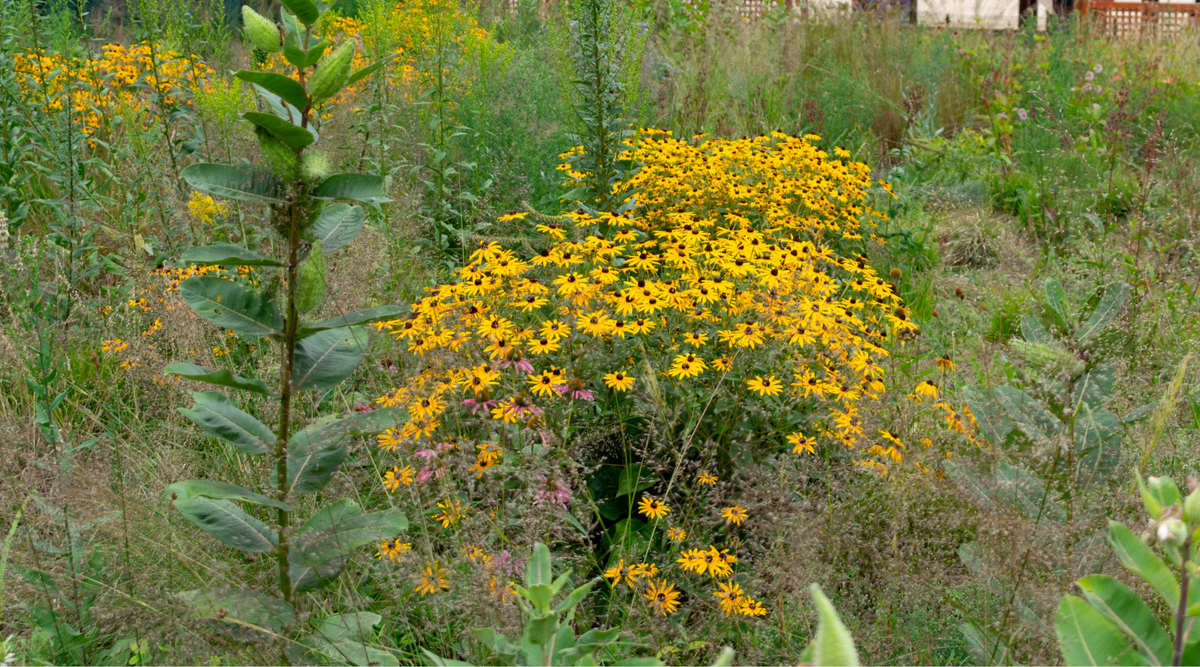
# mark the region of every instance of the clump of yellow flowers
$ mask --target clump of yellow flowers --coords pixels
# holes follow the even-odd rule
[[[409,408],[410,422],[380,436],[380,446],[400,459],[396,464],[422,479],[443,479],[445,439],[509,443],[503,453],[470,469],[478,475],[521,467],[527,442],[581,415],[579,407],[596,400],[625,401],[640,390],[703,399],[721,392],[734,401],[764,403],[769,414],[799,414],[803,430],[774,432],[780,452],[811,453],[824,442],[862,451],[876,435],[865,433],[859,403],[880,396],[887,341],[916,333],[893,287],[861,254],[864,244],[882,242],[869,231],[880,215],[868,205],[868,191],[877,186],[866,165],[849,161],[844,150],[830,155],[813,144],[816,138],[780,134],[737,140],[678,140],[665,131],[642,130],[627,156],[641,167],[614,189],[625,203],[616,211],[574,211],[555,218],[533,214],[527,244],[510,248],[494,242],[477,248],[452,282],[428,289],[408,317],[377,325],[401,342],[418,368],[406,384],[377,399],[379,404]],[[758,616],[766,610],[732,583],[716,594],[725,613]],[[645,596],[656,613],[669,615],[677,605],[674,585],[656,578]],[[642,498],[641,514],[664,523],[674,521],[667,497]],[[715,568],[694,548],[679,561],[683,570]],[[677,543],[705,528],[664,525],[661,530]],[[736,505],[721,512],[727,524],[740,525],[748,514]],[[727,577],[737,556],[710,548],[720,555],[720,574]],[[583,177],[562,166],[569,184]],[[384,484],[395,490],[395,472]]]

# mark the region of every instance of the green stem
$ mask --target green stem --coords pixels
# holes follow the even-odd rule
[[[1175,633],[1172,666],[1179,667],[1182,663],[1182,658],[1185,641],[1184,624],[1189,618],[1187,612],[1190,576],[1187,568],[1190,558],[1190,537],[1181,547],[1181,559],[1180,568],[1181,579],[1180,596],[1175,615]]]

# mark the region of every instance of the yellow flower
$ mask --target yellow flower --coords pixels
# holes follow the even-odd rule
[[[671,510],[660,500],[651,498],[648,496],[643,495],[639,502],[639,513],[647,517],[652,520],[656,520],[666,515]]]
[[[393,492],[397,490],[401,484],[406,486],[412,483],[414,476],[414,472],[411,466],[406,465],[402,468],[396,467],[386,473],[383,482],[383,486],[388,490]]]
[[[767,378],[763,378],[757,375],[754,379],[746,381],[748,388],[764,396],[768,395],[773,396],[777,395],[782,391],[783,385],[773,375]]]
[[[558,391],[554,387],[556,382],[549,372],[544,372],[538,375],[532,375],[528,376],[527,383],[534,394],[541,396],[550,396],[557,395]]]
[[[744,616],[766,616],[766,611],[765,606],[759,601],[754,600],[748,597],[743,597],[738,609],[738,613]]]
[[[742,600],[743,591],[738,583],[732,583],[718,582],[718,590],[712,594],[720,600],[720,606],[727,616],[737,612]]]
[[[680,542],[687,538],[687,533],[683,528],[677,527],[671,527],[666,532],[667,537],[671,540],[676,542]]]
[[[497,218],[498,222],[505,222],[517,220],[522,220],[529,215],[527,212],[521,212],[519,213],[513,213],[505,215],[500,216]]]
[[[393,562],[398,562],[402,554],[408,552],[411,548],[411,543],[403,543],[396,539],[381,540],[376,553],[376,557],[381,560],[386,557]]]
[[[633,589],[637,582],[637,576],[629,568],[625,566],[623,559],[620,559],[617,565],[606,570],[604,574],[605,578],[611,579],[610,586],[615,587],[623,581],[625,581],[628,587]]]
[[[796,454],[815,454],[814,444],[814,440],[799,432],[795,432],[787,437],[787,441],[792,447],[792,452]]]
[[[926,398],[934,400],[938,399],[938,388],[936,383],[927,380],[920,383],[914,388],[913,393],[915,400],[920,400]]]
[[[623,392],[628,390],[633,386],[635,379],[631,376],[626,375],[619,371],[606,374],[603,378],[605,385],[614,390]]]
[[[946,372],[953,372],[955,369],[955,364],[946,356],[936,358],[936,362],[939,369]]]
[[[704,574],[712,557],[706,558],[708,552],[698,549],[687,549],[676,561],[685,571]]]
[[[714,475],[706,472],[700,474],[697,479],[698,483],[709,485],[715,485],[719,479]]]
[[[448,528],[452,525],[466,516],[460,501],[452,500],[438,501],[437,506],[440,510],[433,518],[439,522],[444,528]]]
[[[715,546],[710,545],[708,551],[703,553],[703,557],[706,562],[708,573],[715,578],[729,576],[732,572],[732,564],[738,560],[736,555],[730,554],[728,549],[721,550],[717,550]]]
[[[749,517],[745,509],[736,505],[721,510],[720,515],[727,521],[736,525],[741,525],[742,521]]]
[[[445,577],[444,570],[437,561],[431,562],[427,562],[416,589],[423,598],[426,594],[437,593],[449,589],[449,580]]]
[[[674,613],[679,605],[678,599],[682,593],[675,590],[674,584],[669,584],[661,580],[651,582],[644,595],[654,612],[664,616]]]

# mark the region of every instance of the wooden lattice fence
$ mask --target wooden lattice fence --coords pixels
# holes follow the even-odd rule
[[[1078,0],[1076,6],[1083,20],[1087,21],[1097,33],[1120,38],[1139,37],[1171,38],[1200,28],[1200,5],[1151,2],[1118,2],[1110,0]]]

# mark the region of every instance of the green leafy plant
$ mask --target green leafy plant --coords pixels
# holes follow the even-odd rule
[[[1100,341],[1125,304],[1130,287],[1121,281],[1098,289],[1077,313],[1071,309],[1062,286],[1053,279],[1045,281],[1041,317],[1027,313],[1020,317],[1021,337],[1008,341],[1012,358],[1025,360],[1023,372],[1004,355],[1001,364],[1011,384],[1001,384],[988,388],[970,384],[960,390],[981,432],[994,448],[989,470],[982,473],[965,463],[947,462],[943,468],[984,510],[1002,509],[1032,518],[1035,528],[1044,522],[1077,523],[1086,510],[1079,497],[1109,481],[1120,463],[1123,426],[1148,416],[1154,405],[1145,405],[1119,417],[1107,407],[1115,381],[1115,364],[1106,358]],[[996,577],[989,578],[993,590],[1011,603],[996,627],[973,618],[961,627],[975,659],[986,664],[1007,660],[1008,646],[1005,635],[1015,632],[1013,626],[1035,617],[1021,591],[1027,556],[1006,586]],[[975,542],[967,542],[959,548],[960,559],[976,574],[982,569]]]
[[[546,545],[540,542],[535,544],[532,556],[527,565],[524,587],[517,587],[518,601],[526,617],[525,629],[519,641],[515,644],[502,634],[490,628],[473,630],[474,634],[484,643],[491,653],[488,664],[517,665],[596,665],[595,652],[616,642],[621,628],[603,630],[589,629],[577,636],[575,630],[575,610],[599,579],[593,579],[574,589],[554,605],[554,598],[563,590],[571,576],[569,571],[554,579],[550,551]],[[445,659],[426,651],[424,655],[437,665],[463,665],[468,663]],[[651,658],[621,662],[616,664],[661,665],[661,661]]]
[[[800,662],[831,667],[857,667],[860,663],[857,651],[854,645],[852,636],[841,620],[836,610],[819,585],[814,583],[810,585],[810,592],[818,613],[818,627],[813,639],[801,655]]]
[[[1194,616],[1200,616],[1200,572],[1193,542],[1200,525],[1200,480],[1188,478],[1189,494],[1185,499],[1170,477],[1150,477],[1143,481],[1140,475],[1134,475],[1150,522],[1150,529],[1139,537],[1133,530],[1116,521],[1109,521],[1109,541],[1121,564],[1132,574],[1146,582],[1171,612],[1165,628],[1155,610],[1125,584],[1108,575],[1090,575],[1076,582],[1084,597],[1067,596],[1059,603],[1055,616],[1055,630],[1066,665],[1101,665],[1124,664],[1168,665],[1200,664],[1200,632],[1193,632]],[[1151,539],[1156,543],[1161,556],[1148,543]]]
[[[304,319],[325,300],[325,258],[355,239],[365,219],[364,207],[385,203],[383,177],[350,173],[330,174],[330,157],[312,149],[319,139],[317,109],[344,87],[379,70],[381,62],[350,72],[355,43],[349,40],[336,48],[313,33],[321,12],[312,0],[284,0],[280,26],[244,7],[247,37],[263,52],[282,51],[295,76],[244,70],[235,75],[255,88],[267,112],[248,110],[241,116],[255,126],[264,165],[193,164],[182,171],[182,179],[195,190],[266,207],[283,253],[277,258],[225,242],[191,250],[181,257],[185,264],[277,270],[287,285],[282,307],[273,295],[242,283],[212,275],[195,275],[179,285],[180,295],[195,312],[218,326],[244,337],[266,341],[277,351],[280,373],[276,389],[264,381],[189,363],[170,363],[164,373],[267,397],[278,403],[278,422],[273,429],[239,407],[222,391],[193,392],[194,405],[182,414],[247,457],[264,457],[268,495],[222,481],[190,480],[174,483],[166,489],[175,509],[220,542],[250,554],[271,554],[277,562],[277,593],[249,588],[212,588],[183,592],[199,616],[235,625],[234,635],[247,640],[264,634],[296,639],[298,595],[332,584],[354,550],[407,529],[406,515],[395,509],[369,513],[349,498],[333,501],[297,527],[292,497],[320,491],[344,461],[350,436],[376,433],[406,421],[403,412],[393,409],[324,416],[297,430],[296,401],[301,392],[328,392],[350,376],[360,364],[369,336],[364,324],[398,316],[400,309],[386,306],[357,311],[318,322]],[[325,619],[316,632],[285,649],[302,660],[312,650],[340,662],[396,662],[386,652],[337,648],[362,640],[370,619],[356,617],[354,630],[336,631],[337,619]],[[273,526],[246,511],[241,505],[253,505],[273,514]]]

